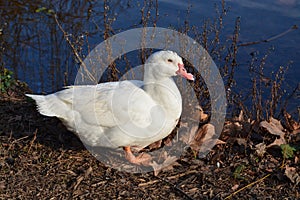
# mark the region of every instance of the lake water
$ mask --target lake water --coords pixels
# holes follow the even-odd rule
[[[0,33],[1,51],[1,61],[4,66],[12,70],[17,78],[26,82],[35,93],[49,93],[59,90],[65,85],[72,85],[78,69],[78,62],[75,58],[72,50],[64,38],[62,33],[52,15],[53,11],[57,12],[58,19],[71,42],[83,58],[90,50],[109,36],[131,28],[156,25],[160,27],[182,30],[184,26],[195,27],[200,33],[207,20],[213,25],[214,20],[218,18],[217,10],[221,11],[222,5],[221,1],[202,0],[191,0],[187,1],[171,0],[146,1],[126,0],[111,1],[105,4],[101,1],[94,1],[82,0],[76,1],[60,0],[50,1],[37,0],[33,1],[8,1],[0,3],[1,10]],[[223,19],[223,28],[219,36],[221,44],[229,43],[234,31],[236,19],[240,16],[240,25],[239,44],[267,39],[284,32],[294,26],[300,26],[300,0],[269,0],[265,1],[253,0],[227,0],[225,4],[226,14]],[[256,55],[258,60],[262,59],[266,53],[271,51],[264,65],[265,78],[273,78],[280,67],[289,65],[289,69],[286,74],[283,83],[284,94],[287,98],[299,83],[300,67],[300,29],[290,31],[290,32],[269,42],[246,46],[239,48],[237,57],[238,67],[236,67],[235,77],[236,83],[233,89],[240,91],[251,89],[251,79],[248,66],[251,61],[251,54]],[[292,98],[288,108],[295,113],[299,107],[299,90]],[[137,57],[129,56],[131,65],[141,64],[136,61]],[[218,66],[223,66],[224,58],[214,60]],[[194,36],[191,30],[187,35]]]

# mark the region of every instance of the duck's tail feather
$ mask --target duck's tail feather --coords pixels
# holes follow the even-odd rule
[[[58,97],[57,96],[52,94],[50,95],[39,95],[27,94],[25,95],[31,98],[36,102],[38,110],[41,114],[47,116],[51,117],[55,116],[59,118],[63,117],[65,109],[64,111],[64,109],[67,105],[63,102],[62,101],[58,101]]]

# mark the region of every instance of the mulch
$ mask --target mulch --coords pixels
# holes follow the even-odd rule
[[[88,151],[77,137],[66,129],[58,119],[42,116],[36,110],[34,102],[23,96],[27,88],[1,95],[0,102],[0,199],[300,199],[300,193],[298,178],[300,171],[299,163],[300,153],[298,148],[290,158],[283,158],[281,148],[275,145],[259,155],[255,145],[260,143],[271,144],[277,137],[260,128],[256,129],[243,126],[239,129],[235,128],[222,134],[220,138],[224,143],[215,146],[205,158],[198,159],[191,148],[187,148],[176,164],[162,170],[155,176],[152,170],[146,173],[130,173],[118,170],[104,164],[98,160]],[[300,143],[300,137],[297,133],[285,135],[288,144],[298,147]],[[286,176],[286,166],[295,168],[294,179]],[[231,125],[237,123],[230,120],[226,123]]]

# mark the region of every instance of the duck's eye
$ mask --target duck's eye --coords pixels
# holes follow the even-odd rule
[[[168,59],[168,62],[173,62],[173,60],[172,59]]]

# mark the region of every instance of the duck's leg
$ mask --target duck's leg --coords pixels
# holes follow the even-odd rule
[[[149,164],[151,160],[152,159],[150,155],[148,154],[141,153],[140,155],[136,156],[135,157],[131,150],[130,146],[128,146],[123,148],[125,152],[125,158],[130,162],[138,165],[142,165],[141,164],[146,166],[149,165]]]

